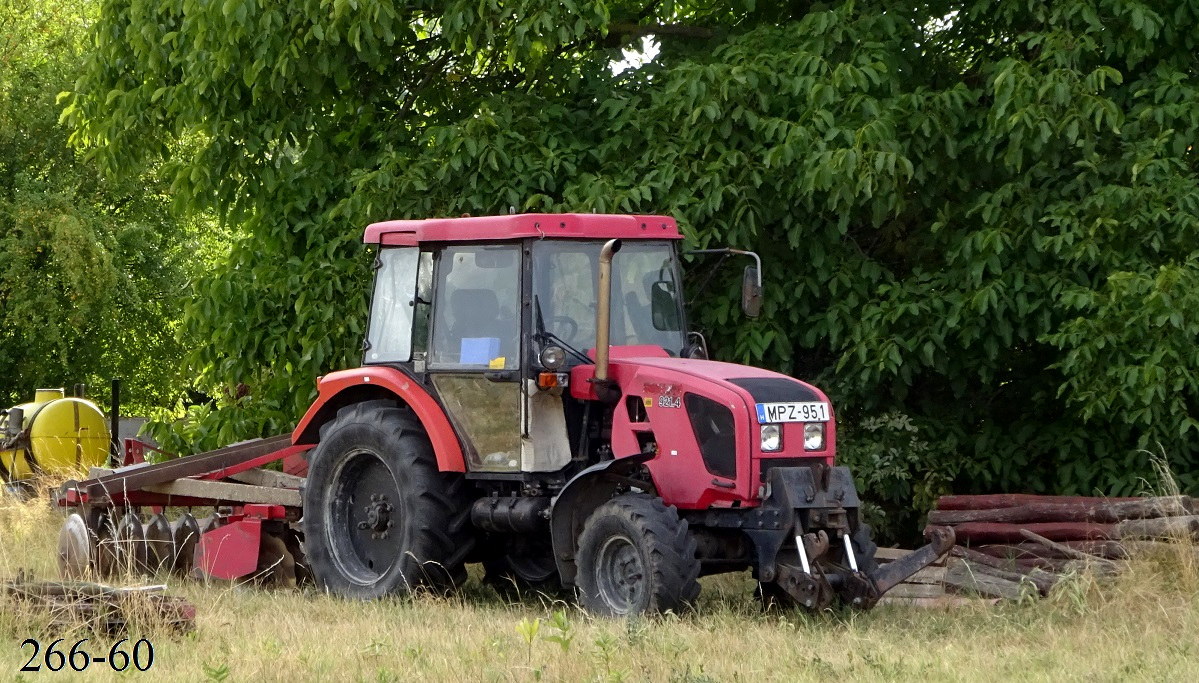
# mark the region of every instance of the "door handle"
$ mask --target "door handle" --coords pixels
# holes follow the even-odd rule
[[[484,377],[488,380],[494,382],[503,382],[512,381],[516,375],[515,371],[490,371],[484,373]]]

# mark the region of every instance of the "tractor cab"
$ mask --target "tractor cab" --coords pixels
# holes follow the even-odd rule
[[[563,398],[573,366],[592,363],[596,343],[601,251],[608,240],[620,239],[620,257],[612,262],[609,307],[610,345],[649,348],[668,357],[703,356],[702,344],[690,343],[686,328],[677,245],[681,238],[674,219],[658,216],[512,215],[425,221],[395,221],[369,226],[366,241],[380,244],[363,364],[398,366],[429,384],[463,437],[468,469],[472,473],[554,472],[568,466],[576,455],[570,445],[579,443],[583,406]]]

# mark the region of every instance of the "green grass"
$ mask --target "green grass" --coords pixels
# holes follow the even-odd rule
[[[96,663],[85,672],[18,674],[30,651],[19,646],[24,638],[67,638],[67,648],[87,632],[47,629],[42,617],[0,601],[0,680],[69,680],[288,681],[690,681],[1068,681],[1199,681],[1199,574],[1191,547],[1136,561],[1130,573],[1114,583],[1099,585],[1083,575],[1063,582],[1046,601],[945,609],[885,606],[866,613],[760,613],[747,576],[708,578],[696,613],[626,622],[594,619],[569,606],[529,600],[515,605],[474,581],[452,598],[425,596],[368,603],[347,602],[318,594],[211,585],[168,577],[172,593],[185,596],[198,607],[197,629],[187,636],[148,626],[132,635],[152,641],[156,659],[150,672],[119,675]],[[43,500],[25,505],[0,500],[0,578],[10,578],[22,567],[43,578],[55,578],[54,549],[60,517]],[[86,646],[93,655],[108,651],[113,639],[93,638]]]

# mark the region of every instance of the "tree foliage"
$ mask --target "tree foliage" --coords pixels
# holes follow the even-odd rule
[[[95,6],[83,0],[11,0],[0,7],[0,407],[30,400],[34,388],[89,383],[103,395],[108,378],[124,377],[126,406],[139,410],[175,400],[184,386],[178,360],[184,353],[177,332],[185,275],[184,257],[194,255],[187,232],[171,215],[164,188],[144,166],[131,167],[122,178],[104,178],[68,145],[68,131],[59,124],[58,93],[73,87],[83,65],[88,21],[94,16]]]
[[[535,0],[430,3],[398,0],[107,0],[95,32],[97,46],[65,114],[79,143],[114,170],[162,158],[176,195],[195,211],[215,210],[245,230],[222,269],[198,283],[186,317],[189,333],[210,340],[190,360],[207,387],[250,386],[251,395],[206,414],[206,436],[215,441],[283,429],[306,407],[317,373],[357,363],[368,277],[359,241],[363,225],[377,219],[528,210],[664,212],[677,216],[695,246],[730,245],[763,253],[768,287],[761,320],[740,319],[729,278],[694,301],[697,319],[725,358],[758,363],[818,381],[836,400],[845,454],[895,527],[943,491],[1006,490],[1131,493],[1153,474],[1146,451],[1162,449],[1184,487],[1199,487],[1197,175],[1194,151],[1199,105],[1195,83],[1199,1],[1111,0],[828,3]],[[646,65],[615,72],[620,50],[651,34],[661,49]],[[198,141],[181,154],[179,139]]]

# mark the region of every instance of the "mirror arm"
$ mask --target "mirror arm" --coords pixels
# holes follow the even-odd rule
[[[752,257],[755,261],[757,269],[757,284],[759,288],[763,287],[761,260],[759,256],[756,252],[729,248],[719,248],[717,249],[711,249],[691,250],[682,252],[683,255],[704,254],[744,255]]]
[[[688,306],[698,299],[711,281],[723,262],[727,259],[728,254],[725,254],[709,269],[701,282],[694,290],[691,301],[685,302]],[[684,254],[689,254],[693,252],[684,252]]]

